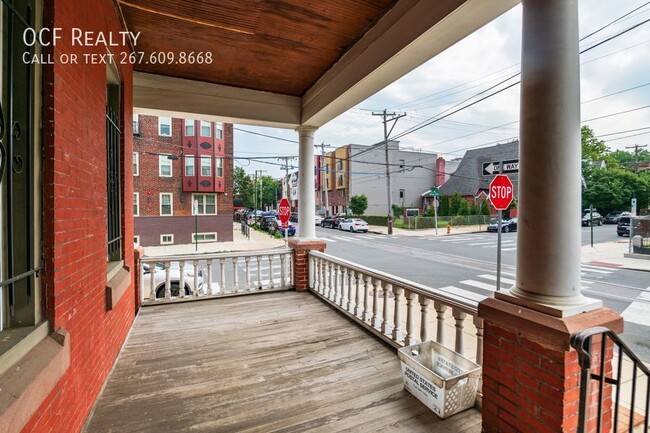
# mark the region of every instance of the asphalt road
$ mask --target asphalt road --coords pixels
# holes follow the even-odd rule
[[[436,237],[432,236],[390,236],[373,234],[351,233],[316,227],[317,236],[329,241],[326,253],[372,268],[386,272],[441,290],[476,298],[476,294],[489,297],[496,288],[496,255],[497,234],[485,232]],[[650,274],[646,272],[629,270],[595,264],[582,264],[582,292],[587,296],[602,300],[604,306],[622,313],[650,286]],[[650,329],[642,324],[626,322],[622,337],[645,362],[650,362]],[[506,289],[515,284],[516,233],[502,233],[502,253],[501,288]],[[616,225],[593,226],[594,243],[620,240],[616,233]],[[592,229],[585,226],[582,230],[582,245],[590,245]]]

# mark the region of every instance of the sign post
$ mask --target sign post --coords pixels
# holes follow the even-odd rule
[[[439,188],[435,186],[434,186],[430,188],[430,193],[434,198],[434,203],[433,201],[434,210],[435,232],[436,237],[438,234],[438,219],[437,210],[439,202],[438,203],[439,192]]]
[[[279,205],[278,210],[279,217],[285,232],[285,247],[288,246],[288,228],[289,230],[288,223],[290,218],[291,208],[289,200],[286,198],[282,198]]]
[[[489,186],[489,200],[498,212],[497,231],[498,232],[497,259],[496,291],[500,291],[501,255],[502,218],[502,211],[508,208],[514,197],[514,187],[507,175],[499,174],[494,177]],[[500,164],[502,169],[504,164]]]
[[[195,251],[199,252],[198,251],[198,200],[193,200],[193,210],[195,222],[195,235],[194,233],[195,241]]]

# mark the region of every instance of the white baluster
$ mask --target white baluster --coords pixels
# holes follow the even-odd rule
[[[428,307],[430,303],[430,299],[423,295],[419,295],[419,301],[421,309],[421,322],[420,337],[422,342],[429,340],[428,325]]]
[[[250,257],[246,256],[244,260],[245,260],[245,272],[246,276],[245,287],[245,291],[250,291],[251,289],[252,281],[251,283],[250,268]]]
[[[256,256],[257,266],[257,289],[261,290],[263,287],[262,279],[261,262],[261,256],[257,255],[259,256]]]
[[[292,255],[291,253],[287,253],[285,254],[286,258],[287,267],[286,271],[287,275],[287,285],[291,287],[294,283],[293,278],[292,259]]]
[[[389,303],[389,294],[392,289],[392,283],[383,283],[383,314],[381,328],[381,333],[388,335],[390,330]]]
[[[476,352],[476,364],[481,365],[482,367],[483,359],[483,344],[484,326],[483,319],[477,316],[473,316],[473,322],[475,326],[476,330],[477,343]]]
[[[349,293],[349,287],[347,286],[348,278],[348,269],[347,267],[343,267],[341,285],[341,296],[339,302],[339,306],[344,309],[347,304],[348,300],[348,293],[346,293],[346,289]]]
[[[155,281],[155,275],[156,267],[155,269],[156,263],[154,262],[148,262],[149,269],[150,275],[150,291],[149,298],[152,302],[156,300]]]
[[[185,296],[185,289],[184,291],[185,283],[185,274],[184,270],[185,266],[185,261],[180,261],[179,263],[180,275],[179,288],[179,292],[178,297],[180,298],[184,298]]]
[[[207,294],[211,297],[214,293],[213,294],[212,278],[212,266],[213,262],[212,259],[208,259],[206,264],[207,270]]]
[[[372,278],[373,290],[373,296],[372,317],[371,326],[376,329],[380,329],[381,325],[381,319],[379,315],[379,290],[381,286],[381,280],[378,278]]]
[[[281,287],[284,288],[287,286],[286,281],[286,274],[285,259],[285,255],[281,253],[280,257],[281,267],[280,271],[281,275]],[[312,282],[311,273],[311,269],[312,267],[310,265],[309,270],[309,277],[310,281],[309,283],[309,287],[311,287]]]
[[[411,345],[417,343],[417,340],[414,335],[414,314],[413,301],[415,297],[415,294],[409,291],[405,291],[405,295],[407,308],[406,331],[405,345]]]
[[[348,287],[347,306],[346,310],[349,312],[354,314],[354,305],[352,297],[353,297],[354,287],[355,281],[354,274],[354,270],[350,269],[348,273]]]
[[[394,301],[394,325],[392,335],[393,341],[399,342],[402,334],[403,334],[401,327],[401,297],[403,289],[399,287],[393,287]]]
[[[328,284],[327,299],[331,299],[333,295],[334,289],[334,265],[332,262],[328,262],[327,266],[328,270]]]
[[[237,257],[232,257],[231,259],[233,271],[233,292],[237,294],[240,290],[239,289],[238,268],[239,258]]]
[[[316,258],[309,254],[308,255],[308,263],[309,263],[308,267],[309,273],[308,284],[308,288],[312,290],[317,292],[316,283]]]
[[[170,268],[170,262],[165,262],[165,299],[170,301],[171,297]]]
[[[452,314],[455,320],[456,335],[455,342],[455,351],[463,356],[464,353],[463,341],[464,335],[464,321],[466,317],[466,313],[459,310],[455,308],[452,308]]]
[[[315,292],[320,294],[322,289],[321,272],[321,259],[317,257],[314,257],[314,288]]]
[[[269,288],[272,289],[275,287],[274,277],[273,260],[273,254],[269,254],[268,256],[269,266]]]
[[[192,294],[194,298],[198,297],[199,293],[199,286],[198,288],[199,282],[198,283],[199,274],[199,264],[198,260],[194,260],[193,263],[194,279],[193,284],[194,282],[194,289]],[[180,284],[180,292],[178,293],[182,293],[182,297],[186,296],[185,295],[185,289],[184,284]],[[183,267],[181,267],[181,273],[183,273]]]
[[[436,342],[442,345],[446,344],[445,343],[444,322],[445,314],[447,306],[437,301],[434,302],[434,307],[437,313],[437,331]]]
[[[224,257],[219,259],[220,269],[220,284],[219,282],[221,294],[222,293],[226,293],[228,291],[226,286],[225,269],[225,261]]]
[[[366,276],[363,280],[364,291],[363,310],[363,322],[370,322],[372,317],[372,312],[370,309],[370,297],[371,283],[372,279],[370,276]]]
[[[361,287],[364,276],[361,272],[355,271],[355,293],[356,291],[355,300],[355,316],[361,318],[363,314],[363,307],[361,299],[362,295],[362,287]]]

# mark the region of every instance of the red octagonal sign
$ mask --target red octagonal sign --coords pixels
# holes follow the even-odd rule
[[[514,188],[512,183],[507,175],[499,174],[501,175],[496,175],[489,185],[489,199],[496,210],[506,210],[514,198]]]
[[[290,216],[291,208],[289,200],[287,198],[283,198],[280,203],[278,209],[278,214],[279,218],[282,223],[283,226],[287,226]]]

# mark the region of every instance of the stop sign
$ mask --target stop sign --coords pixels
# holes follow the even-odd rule
[[[499,174],[501,175],[496,175],[489,185],[489,199],[496,210],[506,210],[514,198],[514,188],[512,183],[507,175]]]
[[[283,226],[287,226],[290,216],[291,208],[289,200],[287,198],[283,198],[280,203],[279,206],[278,210],[279,218],[282,223]]]

